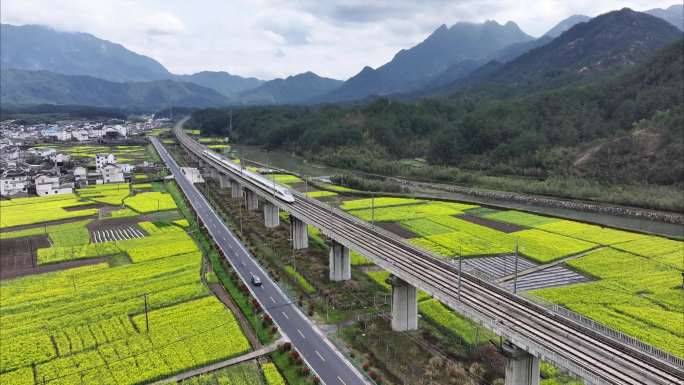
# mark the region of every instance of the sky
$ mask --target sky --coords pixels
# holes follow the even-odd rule
[[[561,20],[573,14],[596,15],[625,7],[640,11],[655,8],[665,8],[677,1],[643,0],[539,0],[316,0],[114,0],[1,0],[0,5],[0,21],[14,25],[42,24],[64,31],[85,32],[122,45],[131,50],[154,58],[174,73],[183,74],[205,70],[224,71],[243,76],[254,76],[265,80],[311,71],[320,75],[344,80],[356,74],[365,66],[377,67],[387,62],[401,49],[409,48],[423,40],[443,23],[449,26],[459,22],[483,22],[491,19],[503,24],[510,20],[516,22],[524,32],[536,37],[543,34]]]

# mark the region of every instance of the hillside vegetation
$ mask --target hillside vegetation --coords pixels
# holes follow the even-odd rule
[[[409,103],[380,99],[363,106],[343,106],[252,108],[233,111],[233,132],[227,132],[228,109],[207,109],[194,112],[190,124],[208,135],[229,135],[234,142],[286,149],[342,167],[394,175],[406,174],[412,171],[400,159],[425,158],[430,166],[421,168],[420,175],[425,178],[458,180],[456,173],[445,172],[444,165],[467,170],[486,170],[489,174],[522,176],[540,178],[578,176],[609,183],[678,185],[684,182],[684,171],[676,156],[684,145],[682,55],[684,40],[679,39],[642,64],[613,77],[605,77],[590,84],[569,86],[518,97],[499,99],[474,99],[466,95],[458,95],[448,99],[425,99]]]

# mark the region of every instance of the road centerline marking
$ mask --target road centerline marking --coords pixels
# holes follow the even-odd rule
[[[283,311],[284,312],[281,312],[284,317],[289,320],[289,316]]]
[[[315,350],[315,352],[318,356],[323,362],[326,362],[325,358],[322,356],[318,350]]]
[[[302,338],[305,339],[306,339],[306,337],[299,328],[298,330],[297,328],[297,331]]]

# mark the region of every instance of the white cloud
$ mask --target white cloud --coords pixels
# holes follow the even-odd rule
[[[391,59],[398,50],[415,45],[441,24],[451,25],[460,21],[481,22],[487,20],[514,21],[528,34],[539,36],[561,20],[573,14],[595,15],[627,6],[637,10],[668,6],[675,1],[649,0],[564,0],[413,0],[341,0],[335,1],[305,0],[206,0],[199,2],[176,0],[1,0],[0,18],[4,24],[44,24],[61,30],[86,32],[123,45],[130,49],[158,60],[174,73],[189,73],[204,70],[223,70],[240,75],[266,78],[281,77],[310,70],[324,76],[345,79],[355,74],[366,65],[377,67]]]

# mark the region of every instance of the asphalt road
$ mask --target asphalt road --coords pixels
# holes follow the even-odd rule
[[[282,333],[289,339],[324,384],[331,385],[368,385],[361,373],[352,366],[333,346],[319,329],[300,311],[271,279],[223,222],[196,187],[185,178],[176,162],[156,138],[151,138],[153,144],[173,174],[177,182],[216,243],[255,297],[277,325]],[[251,282],[251,275],[257,275],[262,281],[262,286],[254,286]]]

